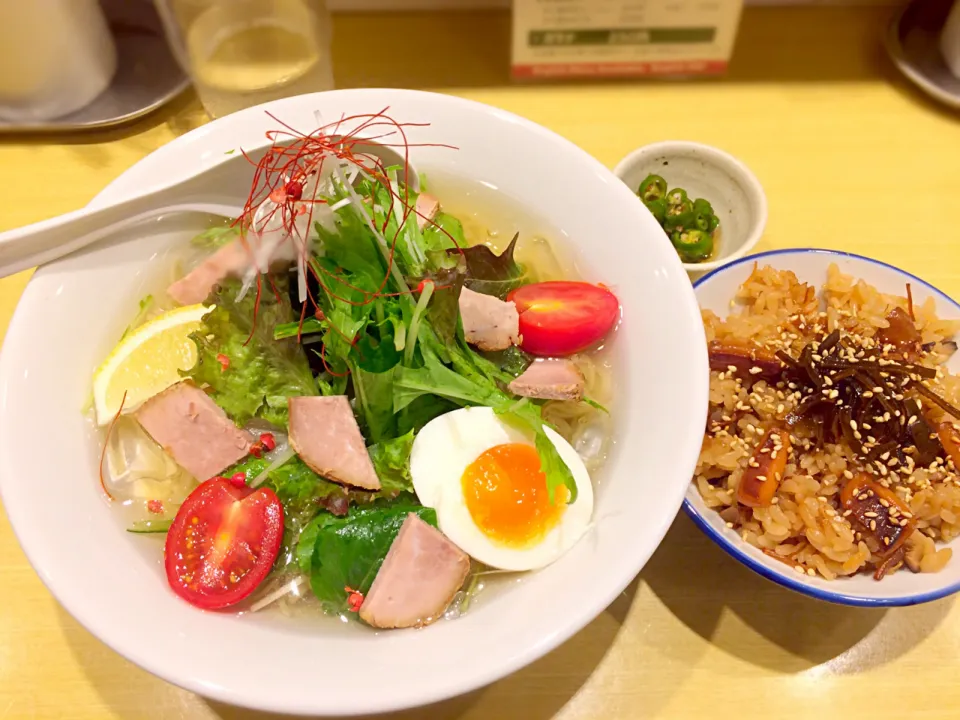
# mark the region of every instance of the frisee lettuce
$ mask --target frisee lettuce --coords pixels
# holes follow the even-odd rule
[[[285,277],[273,278],[280,300],[268,289],[261,294],[259,310],[254,314],[256,293],[249,293],[240,301],[235,300],[241,283],[236,280],[226,281],[214,291],[209,301],[215,306],[203,319],[201,329],[192,335],[198,350],[197,364],[184,375],[207,389],[213,399],[235,423],[242,426],[254,418],[260,418],[280,427],[287,426],[287,401],[289,397],[318,395],[318,389],[302,346],[294,339],[274,340],[276,326],[293,321],[291,307],[284,299]]]

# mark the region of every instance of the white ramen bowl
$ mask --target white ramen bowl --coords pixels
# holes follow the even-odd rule
[[[386,711],[433,702],[483,686],[539,658],[589,623],[627,586],[651,556],[679,509],[698,455],[707,406],[707,359],[700,317],[691,286],[671,245],[653,219],[627,187],[591,156],[555,134],[513,114],[467,100],[420,92],[366,89],[331,92],[285,99],[222,118],[173,141],[128,170],[93,201],[98,205],[124,197],[133,189],[167,181],[179,174],[198,171],[227,152],[265,145],[265,132],[278,126],[265,112],[306,131],[325,121],[386,109],[397,120],[431,125],[406,127],[409,143],[443,143],[459,149],[413,146],[410,157],[418,170],[452,174],[488,185],[548,223],[556,240],[568,244],[586,277],[608,284],[620,297],[623,321],[610,349],[616,366],[615,444],[598,486],[593,531],[556,563],[481,599],[466,616],[420,630],[377,632],[324,619],[290,619],[269,611],[249,615],[197,610],[174,595],[163,576],[160,545],[127,532],[98,489],[96,444],[83,417],[92,374],[136,312],[137,300],[149,289],[162,288],[166,248],[187,242],[191,228],[160,223],[140,229],[135,242],[104,244],[39,269],[27,287],[10,326],[0,361],[0,492],[15,533],[37,573],[63,606],[97,637],[130,660],[170,682],[222,702],[277,712],[318,715],[348,715]]]
[[[728,528],[716,512],[707,507],[695,485],[690,484],[683,507],[697,525],[726,552],[759,574],[783,586],[817,599],[854,606],[899,606],[923,603],[956,593],[960,588],[960,538],[945,546],[953,548],[953,557],[944,569],[937,573],[914,574],[905,568],[876,582],[870,573],[832,580],[798,574],[790,565],[769,557],[742,539],[737,530]],[[960,319],[960,304],[928,283],[902,270],[879,261],[856,255],[826,250],[792,249],[757,254],[728,265],[700,278],[694,285],[700,306],[724,318],[731,312],[730,303],[739,287],[751,273],[755,262],[782,270],[792,270],[801,281],[812,284],[820,290],[825,282],[829,265],[835,262],[842,272],[863,280],[883,293],[904,295],[906,283],[910,283],[914,302],[920,304],[933,297],[940,318]],[[960,354],[955,353],[946,367],[952,373],[960,372]]]

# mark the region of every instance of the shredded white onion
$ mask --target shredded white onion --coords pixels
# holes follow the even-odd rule
[[[250,488],[255,488],[264,482],[272,471],[282,466],[294,456],[295,452],[288,442],[278,446],[274,452],[274,457],[268,466],[252,480],[248,484]]]
[[[304,580],[303,576],[299,576],[289,583],[286,584],[277,590],[269,594],[252,605],[250,609],[251,612],[257,612],[279,600],[291,593],[298,594],[299,588]]]
[[[244,275],[242,285],[237,297],[241,299],[250,291],[259,274],[268,270],[279,249],[288,239],[292,242],[298,270],[298,293],[301,303],[307,300],[307,279],[306,258],[309,253],[311,221],[319,222],[324,228],[332,232],[335,228],[332,211],[324,204],[315,202],[324,190],[328,190],[334,172],[342,161],[326,152],[311,161],[311,166],[317,170],[313,173],[307,172],[307,179],[302,190],[302,203],[311,203],[310,212],[294,215],[292,233],[286,226],[283,212],[278,211],[279,204],[268,198],[261,202],[254,215],[251,230],[256,247],[252,265]]]

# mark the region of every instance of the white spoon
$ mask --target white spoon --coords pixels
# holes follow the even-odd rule
[[[239,152],[194,175],[139,193],[110,205],[94,208],[87,207],[0,234],[0,278],[59,258],[88,246],[144,220],[173,213],[192,212],[235,218],[243,211],[243,204],[250,190],[252,167],[247,159]],[[388,165],[403,165],[403,158],[393,149],[370,142],[354,146],[354,152],[375,156]],[[413,190],[419,189],[418,174],[410,167],[404,178]],[[256,163],[269,148],[265,147],[248,154]]]

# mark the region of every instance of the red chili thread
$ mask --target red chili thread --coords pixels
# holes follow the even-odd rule
[[[273,199],[276,205],[263,221],[268,223],[279,213],[282,231],[298,240],[303,253],[307,252],[307,238],[300,237],[295,218],[307,214],[307,228],[312,226],[313,204],[327,202],[318,198],[303,199],[303,187],[312,174],[321,172],[328,156],[349,163],[369,174],[378,185],[389,189],[390,202],[382,222],[376,224],[384,236],[397,201],[403,205],[401,228],[412,216],[424,217],[410,201],[410,188],[405,183],[402,198],[394,189],[381,159],[364,152],[363,145],[375,141],[383,147],[402,148],[404,175],[408,174],[410,147],[456,147],[435,143],[410,143],[406,133],[407,127],[426,127],[429,123],[400,123],[387,115],[388,107],[379,112],[346,116],[305,134],[268,112],[267,115],[280,127],[265,133],[272,146],[256,163],[242,148],[242,155],[255,167],[251,187],[242,212],[233,224],[242,228],[252,227],[254,214],[266,199]],[[367,305],[380,297],[399,296],[405,292],[384,293],[390,280],[399,234],[399,230],[388,242],[387,270],[375,292],[356,287],[322,266],[319,273],[314,263],[306,262],[307,266],[318,283],[330,297],[355,306]],[[251,332],[246,342],[252,339],[259,314],[262,292],[261,268],[254,266],[258,274]],[[361,296],[359,301],[338,295],[324,276]],[[315,317],[324,317],[314,297],[308,294]],[[327,372],[338,377],[348,374],[333,372],[321,350],[320,356]],[[350,133],[340,135],[341,127],[348,122],[358,123]],[[352,346],[356,346],[357,338],[347,338],[334,326],[335,331]],[[440,229],[460,248],[450,233],[431,220],[431,225]],[[253,260],[256,255],[244,240],[244,247]],[[279,303],[280,295],[271,276],[270,282]],[[300,321],[299,336],[307,310],[306,303]],[[400,143],[385,142],[393,136],[399,136]],[[373,190],[367,199],[372,206],[376,194]],[[372,129],[383,130],[378,134],[367,133]]]

